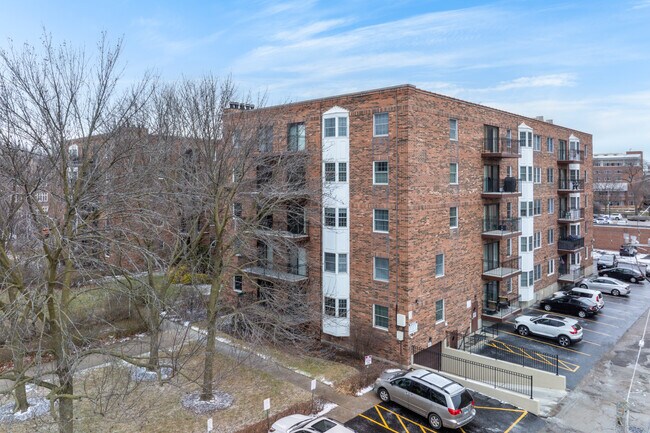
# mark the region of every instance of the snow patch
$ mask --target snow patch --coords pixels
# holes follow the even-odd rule
[[[323,405],[323,409],[314,416],[317,417],[322,416],[326,414],[337,407],[338,407],[338,405],[334,403],[330,402],[328,402]]]
[[[181,400],[182,406],[196,414],[203,414],[217,410],[224,410],[231,406],[234,402],[234,397],[224,392],[217,391],[213,393],[213,398],[210,400],[204,401],[200,399],[200,393],[198,392],[184,395]]]
[[[357,391],[356,396],[360,396],[365,394],[371,391],[372,391],[373,387],[372,385],[361,389],[362,390]]]
[[[158,380],[158,372],[149,370],[144,367],[136,366],[132,366],[131,371],[131,375],[132,379],[136,381],[151,382]],[[172,368],[168,367],[162,367],[160,370],[160,376],[161,380],[165,380],[170,378],[173,372]]]
[[[42,416],[49,412],[50,408],[50,401],[45,398],[39,397],[37,398],[28,398],[29,408],[23,412],[18,412],[14,413],[14,404],[13,402],[0,406],[0,424],[5,424],[9,423],[22,422],[38,417]]]

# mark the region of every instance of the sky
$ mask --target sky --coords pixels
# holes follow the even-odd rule
[[[135,80],[151,70],[167,81],[209,73],[233,79],[242,93],[265,94],[270,105],[409,83],[426,90],[532,117],[543,115],[557,124],[593,134],[594,153],[644,150],[650,154],[650,0],[533,1],[529,0],[481,1],[337,0],[220,0],[210,1],[174,0],[114,0],[110,1],[0,0],[0,48],[39,43],[44,29],[58,42],[64,41],[92,52],[103,30],[111,39],[124,38],[124,80]]]

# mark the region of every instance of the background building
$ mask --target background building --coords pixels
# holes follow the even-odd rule
[[[307,155],[305,173],[307,179],[320,179],[322,186],[322,213],[299,227],[304,236],[302,260],[307,262],[291,275],[265,273],[259,266],[251,270],[260,281],[281,278],[299,281],[321,307],[322,339],[404,363],[417,351],[448,339],[451,345],[460,334],[477,330],[483,321],[501,321],[563,285],[578,281],[592,265],[591,197],[592,136],[539,119],[528,118],[403,85],[394,87],[265,108],[273,119],[270,150],[282,152],[304,151]],[[233,288],[237,294],[257,291],[235,277]],[[260,249],[263,259],[257,263],[270,265],[273,254]]]
[[[594,204],[598,209],[598,213],[608,213],[612,211],[633,211],[642,206],[644,193],[643,189],[644,171],[643,151],[630,151],[623,153],[593,154],[594,194]]]

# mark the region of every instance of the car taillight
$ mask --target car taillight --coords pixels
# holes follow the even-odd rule
[[[577,334],[578,332],[578,330],[573,326],[572,325],[570,332],[572,334]]]
[[[590,310],[595,310],[598,308],[596,306],[592,306],[591,308],[590,306]]]
[[[475,406],[475,402],[473,399],[471,402],[472,407],[473,406]]]
[[[462,410],[460,409],[456,409],[448,408],[449,413],[453,416],[455,416],[461,414]]]

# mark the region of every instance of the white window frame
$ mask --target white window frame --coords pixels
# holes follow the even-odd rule
[[[450,141],[458,141],[459,137],[459,124],[458,119],[454,118],[450,118],[449,121],[449,135]]]
[[[548,210],[548,214],[554,214],[555,206],[555,199],[553,198],[548,198],[547,202]]]
[[[547,152],[550,153],[554,153],[554,141],[552,137],[547,137]]]
[[[373,279],[376,281],[388,282],[390,279],[390,261],[388,258],[380,257],[375,256],[373,260]],[[386,270],[387,275],[387,279],[379,278],[377,275],[377,261],[378,259],[382,260],[386,260],[386,262],[388,266]]]
[[[445,276],[445,257],[444,253],[439,253],[441,254],[436,254],[435,259],[435,270],[434,268],[435,276],[436,278],[440,278]],[[438,257],[442,257],[442,262],[441,266],[442,268],[442,272],[438,274]]]
[[[457,185],[459,184],[458,167],[458,163],[450,163],[450,184],[453,185]],[[455,173],[455,177],[452,179],[452,167],[455,167],[455,171],[453,173]]]
[[[542,167],[536,166],[534,168],[534,183],[536,184],[540,184],[542,183],[541,168]]]
[[[348,116],[335,116],[329,115],[323,118],[323,138],[327,138],[348,137],[349,133],[349,120]],[[326,135],[327,128],[325,126],[325,122],[334,120],[334,135]],[[341,119],[345,119],[345,124],[344,128],[345,128],[344,134],[341,133],[342,126],[341,125]]]
[[[534,250],[542,248],[541,247],[541,231],[538,231],[534,233]]]
[[[390,315],[389,308],[386,306],[375,304],[373,304],[373,328],[384,330],[388,331],[388,327],[390,323]],[[387,326],[385,327],[377,324],[376,318],[378,316],[376,307],[386,308],[386,318]],[[385,316],[381,316],[379,317],[383,317]]]
[[[534,267],[534,282],[541,280],[542,276],[542,265],[540,264],[535,264]]]
[[[554,274],[555,272],[555,259],[549,259],[547,263],[547,267],[548,271],[547,276],[550,276]]]
[[[547,242],[550,246],[551,245],[555,243],[555,229],[553,228],[549,228],[547,231]]]
[[[373,137],[385,137],[389,135],[390,120],[389,113],[387,112],[382,112],[380,113],[375,113],[373,116]],[[384,134],[377,134],[377,127],[378,125],[377,120],[378,116],[385,116],[387,121],[386,122],[386,126],[387,132]],[[383,122],[382,124],[379,125],[383,125]]]
[[[373,209],[373,232],[376,233],[380,233],[384,234],[389,233],[390,215],[390,211],[387,209]],[[388,218],[385,220],[388,227],[386,230],[378,230],[376,224],[378,220],[377,221],[376,215],[377,217],[377,211],[386,211]],[[383,221],[384,220],[380,220],[378,221]]]
[[[324,252],[323,255],[323,272],[332,274],[336,274],[338,269],[338,263],[337,258],[338,260],[337,254],[332,252]],[[327,261],[326,259],[328,255],[330,255],[334,257],[334,259],[333,263],[334,269],[332,270],[328,270],[327,267]]]
[[[388,185],[389,181],[389,165],[388,161],[383,160],[381,161],[373,161],[373,185]],[[381,182],[377,182],[376,178],[377,172],[377,164],[380,163],[386,163],[386,181],[385,183]],[[381,175],[385,172],[380,172]]]
[[[533,138],[533,147],[534,151],[541,151],[541,136],[536,134],[535,134]]]
[[[348,273],[349,266],[348,259],[348,254],[346,253],[339,253],[337,254],[336,263],[337,273],[339,274],[343,274]],[[342,269],[342,264],[344,267],[344,269]]]
[[[243,293],[243,276],[241,275],[234,275],[233,278],[233,291],[237,293]],[[236,288],[238,284],[239,284],[241,288],[239,289]]]
[[[457,229],[459,226],[459,207],[457,206],[453,206],[449,208],[450,229]],[[455,210],[455,216],[452,216],[452,210]],[[453,217],[453,222],[452,220]]]
[[[445,301],[444,299],[440,299],[435,301],[435,323],[438,324],[444,322],[445,322]],[[438,317],[438,303],[441,302],[442,304],[442,309],[440,310],[442,314],[442,318],[440,319],[436,318]]]

